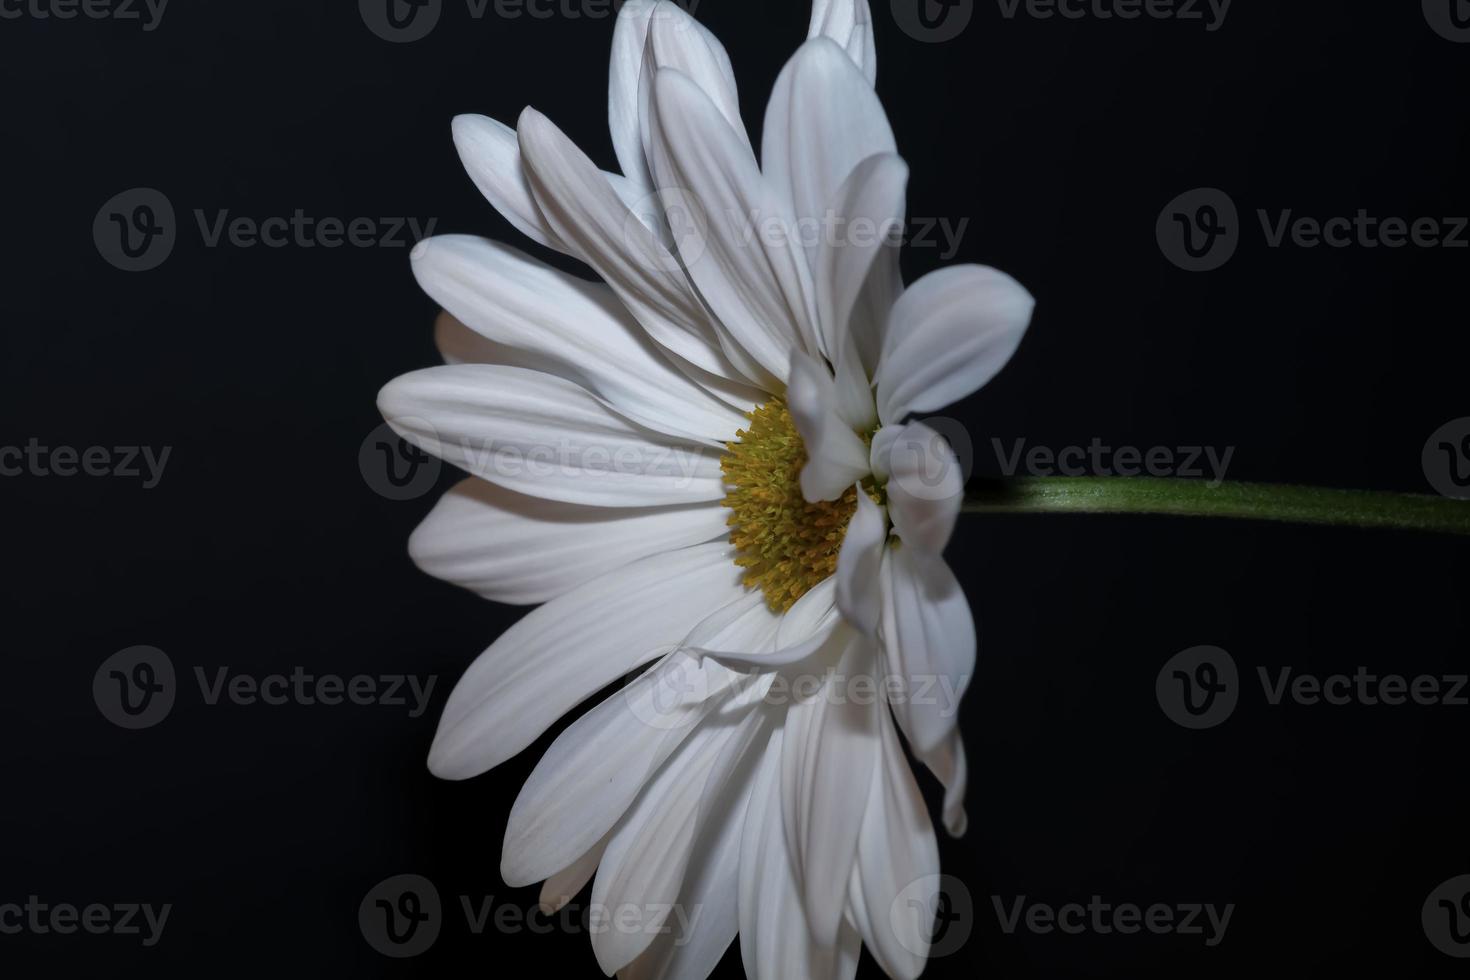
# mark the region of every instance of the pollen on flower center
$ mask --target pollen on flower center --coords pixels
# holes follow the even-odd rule
[[[730,539],[739,552],[735,563],[746,570],[743,580],[747,587],[761,587],[772,611],[785,612],[810,589],[834,573],[845,532],[858,504],[855,487],[835,501],[806,502],[801,491],[800,475],[807,458],[804,445],[783,397],[778,395],[749,413],[750,426],[738,432],[736,441],[729,442],[720,462],[728,492],[722,503],[733,512],[727,523],[732,528]]]

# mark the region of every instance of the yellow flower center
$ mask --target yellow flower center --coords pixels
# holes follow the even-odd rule
[[[722,503],[732,511],[730,540],[738,552],[736,565],[745,569],[744,585],[762,588],[769,608],[783,613],[812,588],[835,572],[840,548],[857,503],[855,487],[835,501],[806,502],[801,492],[800,475],[807,458],[803,442],[782,396],[777,396],[748,414],[750,425],[737,433],[737,440],[727,443],[721,466],[728,492]]]

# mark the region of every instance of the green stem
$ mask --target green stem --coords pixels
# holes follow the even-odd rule
[[[1429,495],[1225,481],[1214,487],[1204,481],[1158,478],[1047,477],[978,482],[969,486],[962,513],[1002,513],[1145,514],[1230,518],[1370,528],[1387,528],[1470,535],[1470,501]]]

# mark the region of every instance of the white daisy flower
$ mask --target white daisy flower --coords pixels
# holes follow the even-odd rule
[[[526,108],[515,130],[480,116],[455,119],[454,137],[470,175],[501,214],[534,241],[585,262],[603,281],[584,282],[499,243],[459,236],[432,239],[415,250],[415,275],[444,309],[436,334],[446,365],[396,378],[379,396],[383,415],[406,439],[474,474],[442,498],[409,543],[422,569],[499,602],[540,604],[470,666],[448,701],[429,757],[430,770],[447,780],[475,777],[522,751],[577,705],[621,677],[643,672],[564,730],[538,764],[510,814],[501,873],[515,887],[544,881],[543,902],[554,909],[592,881],[592,907],[625,916],[592,936],[599,966],[622,977],[705,978],[737,937],[749,977],[851,977],[863,942],[889,976],[916,977],[926,961],[939,865],[934,831],[898,735],[945,785],[944,823],[962,833],[965,761],[954,712],[974,667],[975,637],[969,606],[943,557],[964,490],[954,452],[913,414],[935,411],[983,386],[1011,357],[1029,321],[1033,300],[1012,278],[978,265],[943,269],[903,289],[892,231],[903,226],[906,171],[874,89],[874,47],[866,0],[816,0],[809,39],[782,70],[766,112],[759,162],[739,116],[735,79],[721,43],[672,3],[631,0],[622,7],[614,37],[608,113],[621,174],[602,172],[542,114]]]

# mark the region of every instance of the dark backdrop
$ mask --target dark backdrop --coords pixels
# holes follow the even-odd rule
[[[509,121],[529,102],[611,166],[605,116],[608,17],[474,18],[451,0],[435,33],[415,43],[386,43],[344,2],[178,3],[148,32],[139,21],[38,18],[7,0],[0,30],[5,195],[0,303],[0,446],[172,447],[162,480],[42,476],[0,478],[7,626],[0,697],[0,902],[173,904],[161,942],[120,935],[0,934],[0,962],[15,975],[58,969],[144,974],[520,975],[525,967],[596,975],[587,936],[467,929],[458,897],[524,908],[536,898],[499,880],[499,846],[511,800],[551,736],[493,773],[463,785],[434,781],[423,764],[444,697],[473,657],[520,615],[424,577],[406,559],[405,540],[436,495],[387,500],[359,470],[380,385],[434,360],[431,304],[410,278],[406,248],[206,248],[192,215],[438,218],[438,230],[516,238],[462,174],[448,131],[452,115],[472,110]],[[938,44],[910,35],[878,0],[879,90],[912,171],[911,214],[970,222],[953,260],[991,263],[1017,276],[1040,300],[1026,343],[999,380],[947,413],[973,440],[977,471],[999,472],[991,439],[1045,446],[1235,447],[1230,477],[1429,492],[1420,451],[1435,428],[1468,415],[1463,248],[1269,247],[1255,212],[1442,219],[1465,214],[1467,46],[1437,35],[1417,4],[1237,3],[1217,31],[1197,19],[1046,19],[980,2],[959,37]],[[1453,674],[1466,671],[1466,542],[1419,535],[1132,518],[965,517],[949,551],[975,609],[982,649],[962,723],[971,763],[969,836],[941,844],[963,943],[925,974],[936,977],[1342,975],[1448,976],[1464,969],[1427,939],[1420,910],[1433,888],[1470,870],[1465,831],[1467,706],[1269,705],[1255,672]],[[205,704],[193,677],[230,672],[437,677],[427,713],[389,706]],[[1222,943],[1184,935],[1005,932],[994,903],[1090,901],[1236,906]],[[702,0],[696,12],[730,48],[750,123],[807,24],[804,2]],[[432,879],[449,916],[437,944],[414,960],[382,958],[359,932],[358,905],[376,882],[402,872]],[[1227,649],[1241,671],[1240,705],[1224,725],[1192,732],[1161,711],[1154,682],[1166,659],[1203,643]],[[139,644],[166,651],[180,677],[177,704],[157,726],[125,731],[100,713],[91,685],[105,658]],[[1185,272],[1167,260],[1154,231],[1166,203],[1196,187],[1220,188],[1239,207],[1238,252],[1216,272]],[[128,274],[103,260],[92,222],[112,196],[139,186],[161,190],[178,214],[174,252],[155,270]],[[939,249],[915,247],[904,260],[910,279],[940,264]]]

